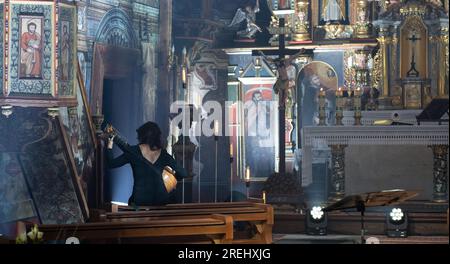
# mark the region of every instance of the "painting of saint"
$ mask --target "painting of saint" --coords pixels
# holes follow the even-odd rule
[[[337,21],[345,20],[346,18],[346,5],[345,0],[323,0],[322,3],[322,9],[321,16],[322,20],[326,22]]]
[[[332,119],[331,114],[334,108],[333,106],[335,90],[338,88],[338,79],[335,70],[329,65],[323,62],[315,61],[304,66],[299,75],[298,84],[299,86],[298,93],[300,105],[299,109],[300,127],[309,126],[314,126],[319,123],[318,114],[318,97],[321,87],[326,93],[326,104],[327,124]]]
[[[275,131],[276,124],[274,123],[276,111],[272,111],[271,104],[273,101],[273,90],[270,86],[253,85],[248,87],[245,92],[244,115],[245,128],[246,160],[247,165],[250,169],[251,173],[254,177],[267,177],[274,171]]]
[[[60,64],[61,70],[61,80],[65,81],[69,80],[70,76],[69,77],[70,69],[70,49],[71,49],[70,45],[69,22],[65,21],[62,22],[61,44],[61,66]]]
[[[21,26],[20,27],[21,31],[20,44],[20,78],[42,78],[42,18],[40,17],[21,16],[20,19]]]

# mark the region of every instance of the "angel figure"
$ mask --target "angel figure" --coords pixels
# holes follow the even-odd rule
[[[233,19],[229,26],[230,27],[234,27],[232,26],[238,25],[245,20],[246,20],[247,26],[246,24],[246,29],[238,31],[237,35],[241,38],[253,39],[257,31],[262,32],[261,28],[257,25],[256,24],[256,13],[260,12],[259,5],[259,0],[256,0],[256,4],[254,7],[248,2],[244,9],[240,8],[237,10]]]
[[[299,52],[286,58],[280,59],[281,58],[274,59],[266,56],[263,52],[259,52],[261,56],[263,56],[266,61],[276,66],[278,74],[278,78],[274,86],[274,91],[277,95],[280,91],[284,91],[287,92],[290,86],[289,81],[288,69],[292,62],[296,59],[301,55],[305,53],[305,49],[301,49]]]

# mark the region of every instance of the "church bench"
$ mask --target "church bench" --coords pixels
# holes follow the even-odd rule
[[[121,222],[138,221],[149,221],[155,219],[163,219],[167,217],[175,217],[181,219],[196,217],[206,217],[212,214],[218,214],[231,216],[234,222],[247,222],[251,224],[254,229],[255,234],[252,234],[252,238],[238,239],[234,239],[232,243],[263,243],[268,244],[272,243],[272,229],[274,222],[273,206],[266,204],[243,202],[237,202],[235,203],[208,203],[186,204],[172,204],[164,206],[138,207],[134,208],[121,206],[115,207],[114,212],[103,212],[101,211],[93,212],[93,221]]]
[[[39,231],[44,232],[44,241],[64,241],[69,237],[76,237],[81,241],[85,240],[88,241],[105,241],[117,239],[137,238],[158,238],[165,239],[170,237],[172,242],[177,242],[177,237],[181,240],[182,238],[204,236],[218,244],[223,243],[230,243],[233,238],[233,219],[229,216],[213,214],[212,215],[187,218],[174,218],[154,219],[143,221],[138,220],[129,222],[100,222],[80,224],[64,224],[38,225]]]

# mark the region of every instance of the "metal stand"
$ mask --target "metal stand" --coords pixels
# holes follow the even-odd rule
[[[214,191],[215,195],[214,202],[217,203],[217,194],[218,176],[218,136],[216,136],[214,137],[215,143],[215,193]]]
[[[230,158],[230,202],[233,202],[233,165],[234,159],[232,155]]]
[[[361,213],[361,244],[365,244],[366,243],[365,238],[365,230],[364,221],[365,205],[363,201],[358,201],[356,207],[357,211]]]
[[[249,199],[249,195],[250,181],[246,181],[246,193],[247,201]]]

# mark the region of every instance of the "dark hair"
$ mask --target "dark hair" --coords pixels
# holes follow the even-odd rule
[[[262,92],[258,90],[256,91],[252,94],[252,100],[254,100],[256,95],[259,94],[262,96]]]
[[[28,31],[30,27],[31,26],[35,26],[33,27],[37,28],[37,26],[34,22],[30,22],[27,26]]]
[[[153,122],[147,122],[140,127],[136,130],[138,137],[139,144],[147,144],[150,148],[152,150],[162,149],[161,131],[157,124]]]

